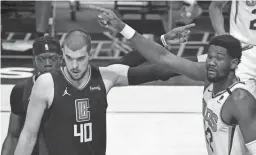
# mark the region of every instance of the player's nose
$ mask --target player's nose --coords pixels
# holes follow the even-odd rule
[[[216,62],[215,59],[212,59],[208,60],[208,66],[216,66]]]
[[[78,65],[76,60],[73,60],[72,65],[73,68],[78,68]]]

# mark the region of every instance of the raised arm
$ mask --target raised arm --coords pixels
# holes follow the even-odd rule
[[[218,36],[219,35],[224,34],[226,33],[224,25],[224,18],[222,13],[222,9],[223,7],[227,2],[227,0],[223,1],[212,1],[209,7],[209,13],[212,25],[214,29]]]
[[[131,42],[133,46],[134,47],[150,62],[156,64],[174,71],[174,72],[185,75],[195,80],[199,80],[204,81],[205,77],[206,68],[204,64],[200,63],[192,62],[183,58],[177,56],[171,53],[163,47],[153,41],[150,40],[144,37],[138,33],[134,33],[135,31],[131,28],[130,28],[126,25],[110,10],[95,6],[88,6],[89,8],[97,10],[101,12],[102,12],[98,17],[100,21],[105,21],[106,28],[107,27],[113,27],[121,32],[126,39],[130,39]],[[177,28],[172,30],[173,32],[173,38],[176,38],[175,37],[179,39],[182,31],[189,28],[195,26],[193,25],[194,24],[186,26]]]
[[[37,80],[33,87],[31,94],[30,101],[28,107],[26,119],[23,130],[22,130],[14,155],[29,155],[31,154],[35,144],[37,137],[38,132],[45,109],[49,108],[48,107],[48,104],[52,102],[54,90],[53,89],[53,83],[51,75],[48,73],[41,75]]]
[[[132,50],[134,51],[130,52],[122,57],[122,58],[115,60],[109,63],[108,65],[117,64],[121,64],[126,65],[131,67],[135,67],[140,65],[144,63],[145,61],[146,63],[146,59],[136,50]],[[167,44],[163,44],[169,41],[168,38],[168,33],[166,34],[161,35],[161,37],[157,37],[155,38],[155,42],[164,47],[165,47],[169,46]],[[190,34],[185,34],[187,35],[186,37]]]
[[[137,48],[140,53],[149,61],[154,64],[161,66],[164,68],[167,68],[177,73],[182,74],[191,78],[195,80],[200,80],[204,81],[205,77],[205,65],[200,63],[193,62],[177,56],[169,52],[164,48],[157,44],[145,38],[141,35],[139,33],[135,33],[133,37],[130,40],[135,48]]]

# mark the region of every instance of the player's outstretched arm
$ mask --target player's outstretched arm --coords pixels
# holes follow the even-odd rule
[[[14,155],[29,155],[31,154],[37,139],[37,136],[38,132],[44,112],[48,107],[48,103],[51,103],[54,94],[52,77],[51,77],[50,73],[46,73],[46,74],[41,75],[37,80],[33,87],[31,94],[30,101],[28,107],[25,124],[20,136]]]
[[[150,40],[139,34],[140,33],[135,33],[135,30],[124,24],[114,13],[114,12],[108,9],[103,8],[96,6],[89,6],[88,8],[92,9],[97,10],[102,13],[98,16],[100,22],[101,20],[104,24],[105,22],[106,27],[113,27],[119,31],[126,39],[130,39],[131,42],[136,49],[150,62],[170,69],[177,73],[186,75],[187,76],[195,80],[199,80],[204,81],[205,77],[205,73],[206,67],[201,63],[196,63],[177,56],[171,53],[163,47],[153,41]],[[186,30],[194,26],[194,24],[193,24],[173,29],[173,38],[177,38],[179,39],[180,34],[185,30]]]
[[[134,67],[140,65],[146,61],[146,59],[137,51],[133,51],[131,52],[130,52],[122,57],[122,58],[115,60],[109,63],[108,65],[119,64],[126,65],[132,67]]]
[[[227,0],[222,0],[224,1],[212,1],[209,7],[209,13],[212,25],[214,29],[218,36],[219,35],[224,34],[226,33],[224,25],[224,18],[222,13],[222,9],[223,7],[227,2]]]
[[[237,89],[232,93],[231,97],[227,102],[226,104],[230,103],[230,106],[232,103],[232,108],[230,108],[231,112],[231,115],[235,120],[239,126],[245,142],[248,149],[250,153],[250,155],[256,155],[256,101],[255,97],[253,97],[251,93],[250,94],[247,90],[241,89]]]
[[[113,87],[115,86],[119,86],[136,85],[148,82],[156,81],[157,80],[161,80],[163,81],[173,77],[181,75],[172,71],[167,68],[162,68],[156,65],[152,64],[143,65],[135,67],[131,67],[124,65],[116,64],[105,67],[100,67],[100,71],[106,88],[107,92]],[[193,57],[187,57],[186,59],[190,60],[191,61],[198,61],[197,57],[195,56]]]
[[[10,117],[8,130],[7,135],[4,141],[2,148],[1,155],[13,155],[17,144],[20,133],[22,129],[22,120],[24,119],[22,115],[24,114],[23,111],[23,104],[21,103],[23,94],[24,84],[25,83],[17,83],[13,88],[10,97],[11,112]]]
[[[135,67],[140,65],[144,63],[145,61],[146,63],[146,59],[136,50],[132,50],[134,51],[130,52],[122,57],[122,58],[115,60],[109,63],[108,65],[117,64],[121,64],[126,65],[131,67]],[[162,35],[161,37],[157,37],[155,40],[155,42],[164,47],[168,46],[163,44],[166,43],[166,41],[167,37],[163,37],[166,35]],[[167,40],[168,43],[170,41],[168,40]]]
[[[150,41],[150,40],[145,38],[141,35],[139,33],[135,33],[131,39],[130,40],[135,48],[149,61],[152,63],[162,66],[164,68],[168,68],[172,70],[177,73],[185,75],[195,80],[200,80],[204,81],[205,77],[205,66],[200,63],[196,63],[177,56],[171,53],[164,48],[154,42]]]

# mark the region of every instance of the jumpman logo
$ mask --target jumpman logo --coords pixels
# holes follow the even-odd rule
[[[67,92],[67,86],[62,96],[69,95],[67,96],[71,96],[72,95]]]

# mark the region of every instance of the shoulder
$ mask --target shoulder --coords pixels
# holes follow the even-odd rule
[[[21,91],[23,91],[24,87],[26,83],[26,80],[19,82],[16,84],[14,86],[12,90],[12,92]]]
[[[234,90],[231,95],[230,99],[233,101],[245,101],[249,99],[253,99],[254,98],[250,92],[245,89],[241,88],[238,88]]]
[[[20,82],[15,85],[12,90],[10,96],[10,104],[12,113],[14,113],[16,115],[23,115],[24,113],[24,111],[23,106],[24,108],[23,99],[23,93],[25,85],[25,80],[24,80]]]
[[[45,73],[41,75],[37,78],[37,79],[34,85],[34,88],[40,88],[38,87],[42,88],[45,88],[46,90],[49,89],[50,86],[53,86],[53,78],[51,73]]]
[[[228,106],[232,109],[230,109],[233,114],[234,115],[236,116],[243,113],[249,113],[250,111],[251,110],[256,109],[256,100],[250,92],[245,89],[241,88],[238,88],[234,90],[227,101],[227,103],[231,106]]]

